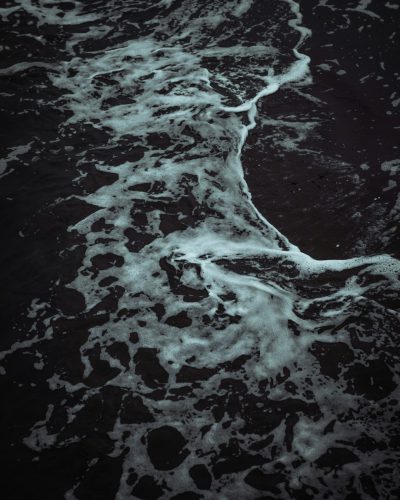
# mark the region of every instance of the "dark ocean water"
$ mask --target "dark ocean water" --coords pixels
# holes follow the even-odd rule
[[[2,224],[1,267],[2,271],[0,373],[2,396],[2,488],[4,499],[136,499],[278,499],[396,499],[400,497],[399,364],[399,189],[400,150],[399,39],[400,6],[397,0],[300,0],[167,0],[87,1],[15,0],[2,3],[0,82],[1,131],[0,190]]]

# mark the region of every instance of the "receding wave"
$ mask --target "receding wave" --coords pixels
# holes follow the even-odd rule
[[[22,437],[30,458],[40,464],[64,456],[73,462],[59,493],[68,498],[202,498],[209,499],[298,498],[346,498],[352,487],[363,498],[394,498],[399,479],[391,474],[395,462],[391,443],[398,434],[398,340],[399,318],[396,307],[400,266],[389,254],[340,260],[316,260],[291,243],[254,205],[242,164],[247,135],[258,126],[258,106],[276,92],[284,94],[288,87],[301,89],[311,82],[310,58],[302,53],[302,44],[312,34],[303,24],[299,5],[291,0],[196,1],[182,0],[70,3],[67,12],[56,2],[37,2],[17,1],[14,11],[31,18],[36,26],[55,25],[64,41],[53,61],[27,63],[22,61],[0,71],[3,76],[34,70],[46,75],[48,88],[54,89],[53,106],[64,114],[53,146],[62,143],[77,165],[73,191],[62,194],[52,206],[76,211],[64,253],[78,256],[70,269],[52,283],[50,300],[34,299],[25,316],[22,335],[0,354],[6,375],[19,355],[31,352],[25,368],[39,380],[47,410]],[[115,493],[100,492],[107,479],[115,486]],[[5,7],[0,12],[5,18],[13,13]]]

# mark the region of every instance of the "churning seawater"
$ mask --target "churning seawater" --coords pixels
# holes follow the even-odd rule
[[[294,95],[324,108],[314,94],[311,58],[302,51],[313,32],[304,25],[300,5],[292,0],[145,0],[70,2],[15,0],[0,9],[9,40],[17,40],[17,53],[5,42],[3,52],[12,54],[0,70],[5,97],[18,120],[9,136],[18,138],[1,161],[2,181],[15,189],[24,225],[18,228],[18,241],[6,256],[3,267],[11,266],[8,303],[11,319],[4,334],[1,375],[5,383],[8,448],[2,466],[11,479],[10,498],[123,499],[315,499],[398,498],[400,487],[396,466],[399,459],[399,316],[397,310],[400,262],[388,254],[369,254],[358,240],[351,258],[318,260],[300,250],[269,221],[268,213],[253,199],[249,184],[264,184],[262,173],[249,165],[249,183],[243,166],[262,140],[264,161],[273,163],[276,146],[286,159],[295,151],[310,150],[305,141],[314,139],[314,160],[327,162],[316,129],[327,116],[295,119],[296,107],[282,105],[280,117],[269,115],[268,106],[276,96]],[[400,160],[393,156],[381,165],[390,195],[395,192]],[[380,19],[368,1],[352,2],[346,13]],[[294,222],[301,234],[302,212],[294,208]],[[320,0],[319,8],[335,12],[334,2]],[[284,207],[290,203],[290,193],[274,202]],[[253,143],[248,141],[257,130],[265,131]],[[398,216],[398,200],[390,213]],[[352,166],[337,160],[347,172]],[[363,163],[359,176],[370,167]]]

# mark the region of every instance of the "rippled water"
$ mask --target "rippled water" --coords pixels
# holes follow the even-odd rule
[[[17,0],[0,9],[6,31],[3,44],[2,91],[6,149],[0,164],[5,210],[3,262],[5,329],[2,339],[1,372],[7,399],[4,469],[10,479],[11,498],[110,499],[114,498],[245,499],[398,498],[400,487],[396,466],[399,460],[398,403],[399,261],[394,258],[399,210],[397,179],[400,162],[396,140],[398,95],[391,84],[399,75],[392,67],[386,76],[389,49],[371,62],[364,45],[347,54],[327,39],[345,33],[380,33],[384,22],[387,39],[394,41],[398,4],[364,0],[343,5],[327,0],[299,4],[292,0],[215,1],[193,0],[64,2]],[[353,77],[346,62],[371,74]],[[363,84],[370,93],[371,102],[364,101]]]

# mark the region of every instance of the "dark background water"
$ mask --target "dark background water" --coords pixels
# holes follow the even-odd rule
[[[321,102],[312,102],[294,92],[277,93],[261,104],[268,116],[277,119],[290,115],[289,121],[315,121],[317,125],[312,134],[299,144],[312,152],[288,151],[278,145],[271,148],[271,141],[266,140],[269,134],[274,134],[274,127],[255,130],[250,137],[248,152],[244,157],[251,192],[257,205],[270,221],[304,251],[317,258],[346,258],[357,255],[388,253],[399,255],[398,209],[394,209],[398,189],[384,190],[388,182],[388,173],[381,169],[382,162],[399,158],[399,107],[393,107],[391,95],[398,91],[399,73],[399,9],[388,9],[383,2],[374,2],[373,10],[380,19],[359,11],[350,11],[357,3],[329,3],[335,10],[320,5],[317,1],[300,2],[305,26],[311,27],[312,35],[306,42],[302,50],[312,59],[313,86],[303,89]],[[321,68],[325,63],[331,68]]]

